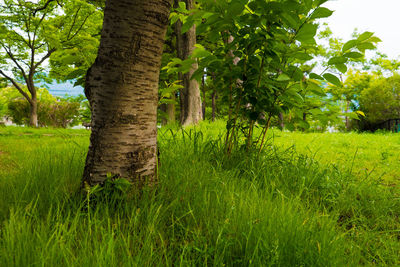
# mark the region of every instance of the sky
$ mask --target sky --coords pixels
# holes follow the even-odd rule
[[[388,55],[390,59],[397,59],[400,55],[400,0],[331,0],[326,3],[323,6],[335,11],[332,16],[324,21],[328,23],[335,37],[339,37],[346,41],[351,40],[351,35],[355,28],[360,32],[368,31],[375,32],[375,35],[383,41],[378,46],[378,50]]]

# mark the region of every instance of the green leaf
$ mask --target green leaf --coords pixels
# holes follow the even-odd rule
[[[335,66],[340,72],[344,74],[346,73],[348,69],[346,65],[344,64],[335,64]]]
[[[301,128],[304,129],[308,129],[310,128],[310,124],[306,121],[302,120],[301,119],[298,123]]]
[[[379,38],[375,36],[374,36],[370,38],[369,37],[368,41],[374,43],[378,43],[383,41]]]
[[[185,9],[186,11],[186,3],[182,1],[180,1],[179,4],[179,8],[181,9]]]
[[[301,21],[297,15],[293,13],[283,13],[282,12],[281,17],[286,23],[287,24],[292,28],[298,28],[301,24],[302,23]]]
[[[357,112],[352,112],[348,113],[345,113],[344,115],[352,119],[359,120],[360,120],[360,118]]]
[[[356,59],[361,58],[365,56],[361,53],[357,52],[347,52],[349,53],[345,53],[343,56],[347,58],[348,58]]]
[[[347,58],[343,57],[339,56],[341,57],[332,57],[328,62],[329,65],[343,64],[347,62]]]
[[[319,75],[314,73],[310,73],[309,76],[310,79],[322,80],[326,80],[321,76]]]
[[[367,40],[372,37],[374,33],[372,32],[364,32],[364,33],[360,35],[357,39],[358,41],[362,42],[366,40]]]
[[[305,0],[304,3],[306,7],[308,10],[311,9],[313,2],[313,0]]]
[[[65,79],[70,80],[75,79],[82,76],[86,74],[87,70],[83,69],[76,69],[66,75]]]
[[[314,4],[317,6],[319,6],[325,3],[326,2],[330,1],[328,0],[316,0]]]
[[[322,76],[329,82],[337,86],[341,87],[342,85],[342,84],[339,78],[332,74],[328,73],[327,73]]]
[[[191,79],[198,81],[199,82],[200,82],[204,74],[204,69],[200,68],[199,68],[192,74]]]
[[[240,15],[243,11],[245,7],[243,6],[245,5],[239,2],[234,2],[236,3],[231,4],[227,11],[227,13],[230,17],[234,17]]]
[[[364,117],[366,116],[364,112],[362,111],[356,111],[356,113]]]
[[[347,42],[343,45],[342,51],[345,52],[346,52],[355,47],[360,43],[358,40],[351,40]]]
[[[293,54],[293,56],[292,57],[303,61],[307,61],[313,59],[313,57],[306,53],[302,52],[300,52]]]
[[[195,21],[191,19],[187,19],[185,23],[183,24],[181,28],[181,32],[182,34],[185,33],[194,25]]]
[[[321,86],[317,82],[313,80],[309,80],[307,87],[307,91],[310,91],[315,94],[319,96],[325,97],[326,95]]]
[[[172,12],[170,16],[170,24],[172,25],[176,23],[178,21],[179,17],[175,12]]]
[[[315,43],[314,37],[315,37],[317,31],[318,25],[316,24],[304,24],[299,30],[296,35],[296,39],[301,42],[304,43],[310,44],[311,43]]]
[[[284,74],[280,74],[278,78],[275,80],[280,81],[289,81],[290,79],[290,77],[288,75]]]
[[[368,42],[366,43],[361,43],[357,45],[357,47],[360,51],[371,50],[375,49],[376,48],[374,44]]]
[[[211,53],[203,48],[200,48],[198,47],[194,49],[191,56],[193,58],[204,58],[211,55]]]
[[[319,7],[315,9],[315,10],[312,14],[310,18],[310,19],[314,19],[330,17],[333,13],[334,12],[330,10],[327,8],[323,7]]]

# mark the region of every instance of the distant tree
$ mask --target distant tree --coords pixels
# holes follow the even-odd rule
[[[201,100],[199,82],[192,78],[193,73],[198,69],[198,63],[194,62],[188,72],[185,73],[179,72],[179,80],[181,81],[182,87],[180,91],[181,124],[186,125],[197,124],[202,119]],[[183,28],[182,15],[175,23],[176,47],[177,55],[179,59],[184,60],[188,59],[194,51],[196,43],[196,25],[192,25],[188,28]],[[195,8],[195,0],[175,0],[174,4],[177,10],[188,14],[192,10]]]
[[[395,73],[392,77],[386,78],[380,76],[376,76],[372,79],[367,87],[362,90],[359,100],[360,108],[365,114],[365,120],[372,124],[382,122],[389,119],[396,118],[400,118],[400,75]]]
[[[74,0],[40,0],[35,3],[30,1],[10,0],[4,0],[0,8],[0,76],[8,80],[29,103],[30,115],[29,126],[38,126],[38,101],[36,84],[41,81],[49,81],[45,74],[46,72],[46,62],[55,52],[62,49],[74,47],[77,43],[81,42],[82,38],[90,38],[90,21],[97,20],[100,12],[95,6],[84,1]],[[27,91],[24,90],[22,84],[25,84]]]

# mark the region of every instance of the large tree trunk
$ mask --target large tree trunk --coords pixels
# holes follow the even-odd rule
[[[192,75],[198,68],[198,64],[196,62],[192,67],[188,73],[179,75],[179,79],[183,81],[182,82],[183,87],[180,91],[181,115],[181,121],[182,125],[198,124],[202,117],[201,101],[200,90],[199,85],[197,81],[191,79]],[[195,47],[196,41],[196,29],[194,24],[185,34],[181,33],[182,22],[178,20],[175,26],[175,28],[177,39],[176,46],[177,44],[177,53],[179,58],[183,60],[187,59],[192,53]],[[183,0],[186,4],[186,8],[189,10],[194,8],[194,0]],[[175,5],[178,5],[179,0],[175,0]]]
[[[169,0],[107,0],[105,9],[103,27],[97,59],[88,72],[85,87],[85,93],[89,99],[92,111],[92,131],[90,139],[90,144],[82,181],[92,185],[104,182],[108,174],[117,177],[125,178],[141,186],[146,182],[151,183],[156,182],[157,156],[157,94],[163,44],[171,5]]]

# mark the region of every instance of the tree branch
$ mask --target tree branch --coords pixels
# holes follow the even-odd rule
[[[89,13],[91,14],[87,14],[89,15],[87,16],[86,17],[79,28],[78,29],[71,37],[72,38],[68,38],[67,41],[70,41],[81,31],[87,20],[93,13]]]
[[[25,12],[23,12],[23,16],[22,17],[25,24],[27,36],[28,36],[28,44],[27,42],[28,47],[31,47],[32,43],[30,32],[31,18],[31,11],[29,11],[29,17],[30,18],[26,19]],[[20,1],[18,1],[18,5],[22,11],[26,9],[25,5],[24,7]],[[21,39],[25,40],[24,38]]]
[[[10,58],[16,65],[21,72],[22,73],[23,77],[27,83],[27,77],[25,71],[20,64],[19,64],[17,60],[12,53],[10,48],[6,49],[8,48],[2,43],[1,42],[2,47],[3,47]]]
[[[51,54],[55,52],[57,50],[54,48],[52,49],[50,49],[46,55],[42,57],[42,59],[37,62],[33,67],[32,69],[33,73],[36,69],[38,67],[47,59],[51,56]]]
[[[30,104],[32,101],[28,94],[24,91],[23,90],[14,79],[13,79],[9,76],[5,74],[2,70],[0,70],[0,74],[11,82],[18,91],[27,99]]]
[[[44,4],[45,5],[41,7],[34,10],[33,13],[33,17],[35,17],[37,12],[44,10],[49,6],[49,4],[55,1],[56,1],[59,6],[62,7],[62,6],[58,0],[49,0]]]
[[[73,22],[71,26],[67,36],[67,39],[68,41],[73,28],[75,25],[77,17],[81,8],[81,7],[80,5],[76,12],[74,17]]]

